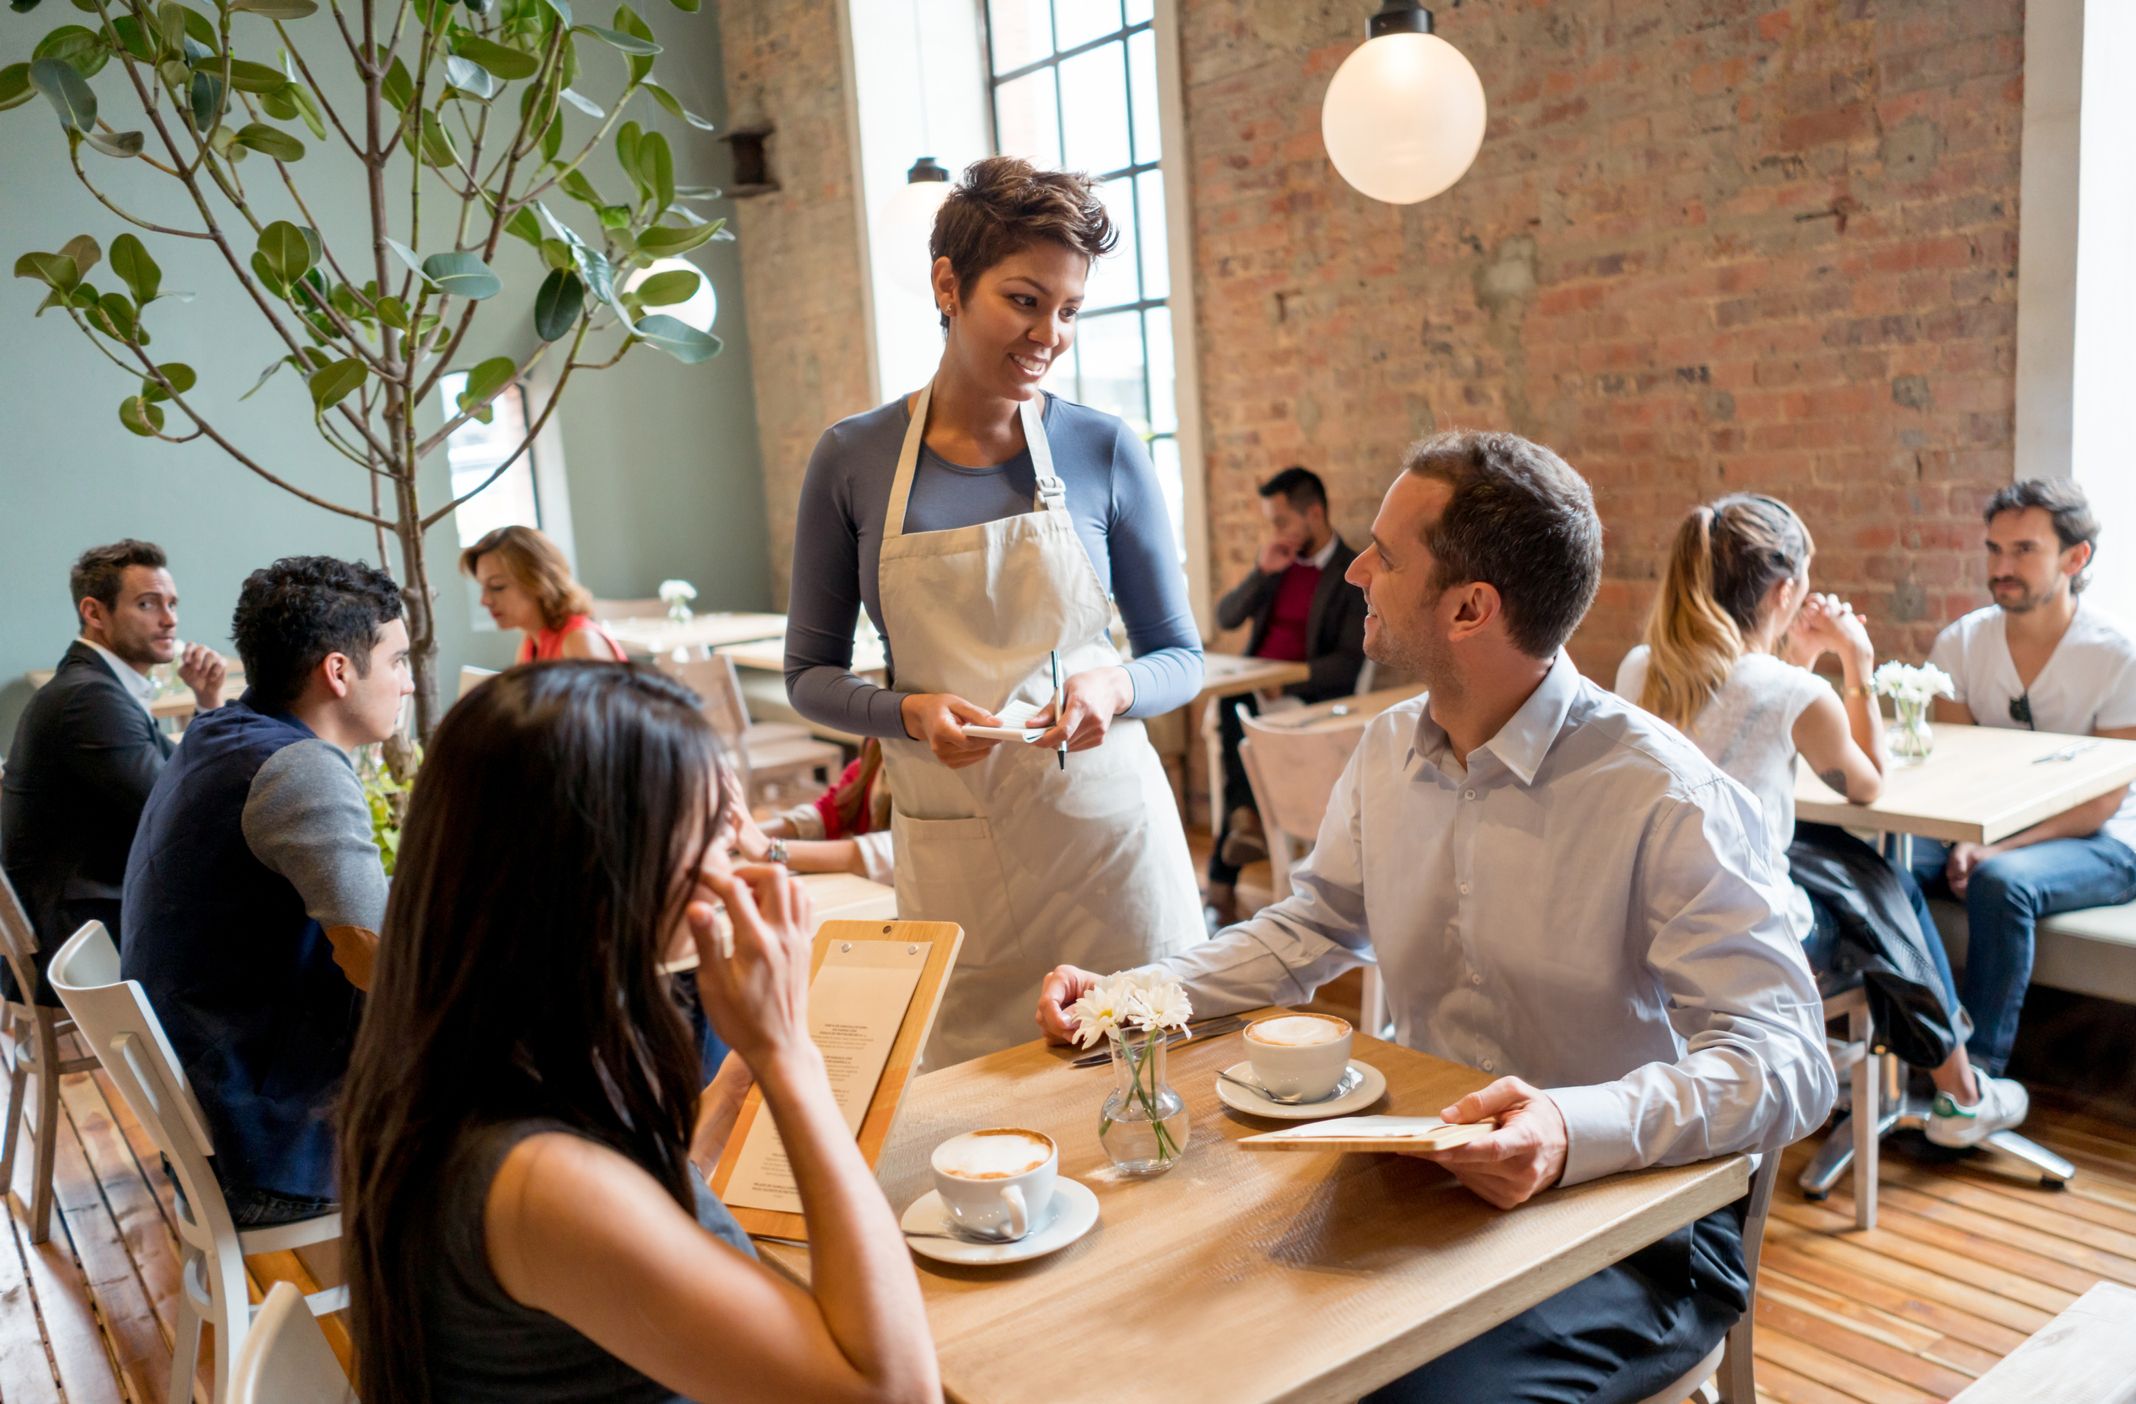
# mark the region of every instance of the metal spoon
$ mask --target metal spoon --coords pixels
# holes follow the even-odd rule
[[[1354,1067],[1346,1069],[1336,1085],[1329,1092],[1316,1097],[1275,1094],[1259,1084],[1238,1077],[1225,1070],[1217,1071],[1220,1078],[1253,1093],[1274,1104],[1286,1106],[1313,1104],[1337,1100],[1355,1090],[1362,1083],[1362,1075]]]

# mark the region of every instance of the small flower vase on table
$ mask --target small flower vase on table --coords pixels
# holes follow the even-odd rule
[[[1099,1139],[1109,1158],[1124,1176],[1147,1177],[1162,1173],[1175,1164],[1189,1144],[1189,1114],[1184,1100],[1166,1081],[1166,1051],[1172,1033],[1185,1030],[1191,1008],[1179,984],[1166,980],[1138,981],[1131,975],[1115,974],[1088,990],[1073,1008],[1078,1043],[1089,1048],[1101,1037],[1107,1041],[1116,1082],[1100,1112]]]
[[[1931,701],[1938,696],[1955,696],[1955,689],[1949,676],[1933,665],[1913,667],[1893,661],[1879,666],[1872,678],[1872,689],[1878,694],[1892,699],[1895,719],[1886,732],[1886,741],[1894,757],[1906,764],[1918,764],[1932,753],[1934,740],[1928,717]]]
[[[667,606],[667,616],[670,621],[680,624],[689,622],[693,617],[691,603],[696,597],[696,591],[689,582],[681,580],[666,580],[661,583],[658,592],[659,597]]]

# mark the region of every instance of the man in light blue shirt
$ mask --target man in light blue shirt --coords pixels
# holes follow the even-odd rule
[[[1771,872],[1756,802],[1674,730],[1580,677],[1562,648],[1592,600],[1601,572],[1601,531],[1586,484],[1553,453],[1510,434],[1450,433],[1414,446],[1347,578],[1365,592],[1367,656],[1424,678],[1428,692],[1375,718],[1336,788],[1311,856],[1293,871],[1294,895],[1163,965],[1187,984],[1199,1014],[1301,1001],[1340,971],[1377,961],[1401,1043],[1499,1076],[1445,1112],[1453,1122],[1497,1117],[1499,1130],[1433,1158],[1488,1202],[1509,1209],[1541,1191],[1639,1167],[1782,1148],[1823,1122],[1837,1094],[1814,981],[1787,924],[1785,887]],[[1689,1370],[1747,1307],[1739,1206],[1731,1206],[1597,1274],[1464,1345],[1375,1398],[1643,1400]],[[1050,1035],[1066,1034],[1064,1010],[1093,976],[1066,966],[1047,979],[1038,1016]]]

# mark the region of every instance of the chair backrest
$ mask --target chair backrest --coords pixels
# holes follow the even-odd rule
[[[101,922],[88,922],[65,942],[50,964],[46,975],[80,1034],[174,1170],[195,1219],[204,1223],[210,1233],[235,1234],[220,1187],[208,1162],[214,1148],[203,1111],[139,982],[121,979],[118,951]],[[181,1216],[181,1232],[190,1228]]]
[[[1240,714],[1256,803],[1265,826],[1308,845],[1316,838],[1334,786],[1340,777],[1363,734],[1365,719],[1360,718],[1355,726],[1295,730],[1273,725],[1242,710]]]
[[[497,670],[467,665],[460,669],[457,698],[462,699],[488,679],[497,675]]]
[[[716,653],[708,657],[683,659],[665,658],[657,660],[657,666],[695,691],[701,699],[703,712],[732,756],[740,757],[742,737],[751,724],[733,663],[726,655]]]
[[[666,615],[668,607],[664,601],[656,597],[647,599],[594,599],[591,606],[591,614],[594,619],[604,621],[631,618],[660,618]]]
[[[270,1288],[240,1348],[232,1369],[225,1404],[355,1404],[355,1393],[301,1292],[288,1281],[278,1281]]]
[[[0,954],[13,974],[21,1001],[28,1004],[37,985],[34,958],[39,948],[35,932],[14,888],[4,871],[0,869]]]

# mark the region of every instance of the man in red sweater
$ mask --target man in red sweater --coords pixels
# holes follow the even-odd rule
[[[1356,553],[1331,529],[1325,488],[1317,473],[1292,465],[1262,484],[1258,490],[1269,533],[1245,579],[1219,601],[1217,615],[1219,626],[1231,630],[1252,621],[1247,651],[1251,656],[1308,663],[1311,677],[1285,690],[1307,703],[1352,694],[1362,667],[1365,602],[1361,592],[1344,584],[1343,574]],[[1224,769],[1224,810],[1209,865],[1207,899],[1220,926],[1236,920],[1235,884],[1239,868],[1266,855],[1265,841],[1238,751],[1242,731],[1233,706],[1238,700],[1254,708],[1255,698],[1225,699],[1218,705]]]

